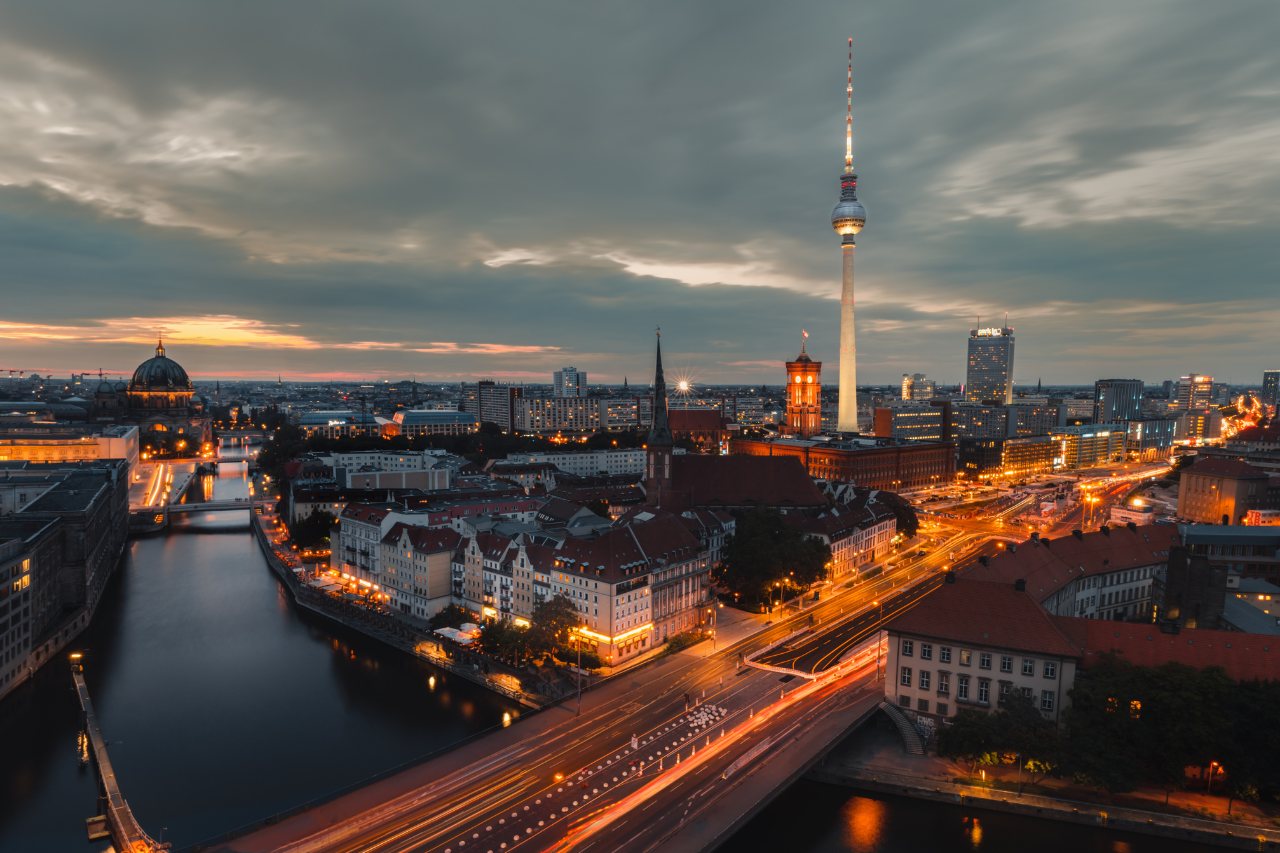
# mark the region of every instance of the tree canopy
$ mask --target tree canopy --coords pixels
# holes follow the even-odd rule
[[[803,589],[827,577],[832,556],[829,546],[816,537],[807,536],[797,528],[785,523],[779,511],[772,508],[759,508],[737,515],[735,532],[726,543],[721,564],[713,571],[716,582],[749,601],[764,601],[777,585]]]

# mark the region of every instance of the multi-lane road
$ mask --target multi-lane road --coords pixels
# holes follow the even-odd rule
[[[413,851],[508,853],[551,849],[644,850],[659,842],[673,826],[672,817],[713,807],[755,763],[767,761],[780,744],[842,705],[884,694],[876,678],[879,622],[915,602],[940,566],[917,565],[896,570],[877,582],[846,589],[744,641],[703,657],[696,651],[675,655],[632,675],[625,675],[584,696],[582,716],[571,716],[571,709],[553,708],[432,762],[323,807],[330,815],[312,814],[302,830],[285,823],[228,844],[225,851],[283,850],[334,853]],[[743,663],[754,653],[812,623],[807,660],[826,660],[818,677],[795,677]],[[317,833],[327,820],[333,826]]]

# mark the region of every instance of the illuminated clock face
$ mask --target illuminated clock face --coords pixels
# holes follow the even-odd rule
[[[803,382],[803,377],[802,377],[798,375],[795,378],[795,382],[798,384]]]
[[[814,377],[811,375],[807,377],[807,382],[811,384],[814,380]]]

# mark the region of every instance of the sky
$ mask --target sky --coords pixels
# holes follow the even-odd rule
[[[1280,367],[1280,228],[1280,7],[1272,2],[672,2],[330,2],[0,2],[0,370],[130,373],[164,334],[169,354],[194,377],[549,382],[553,369],[572,364],[596,382],[650,381],[655,327],[662,326],[665,365],[697,383],[780,383],[804,331],[829,384],[838,374],[840,243],[829,223],[843,166],[848,36],[854,38],[853,145],[867,222],[856,248],[859,383],[896,383],[905,372],[961,383],[968,328],[1008,323],[1016,329],[1015,383],[1085,384],[1103,376],[1161,381],[1194,371],[1237,383],[1260,383],[1262,369]]]

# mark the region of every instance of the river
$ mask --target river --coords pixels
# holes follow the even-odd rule
[[[83,651],[86,677],[124,794],[144,828],[180,848],[353,783],[502,723],[505,713],[518,718],[522,708],[479,687],[297,608],[272,574],[249,531],[247,512],[187,515],[166,533],[132,540],[92,623],[73,647]],[[846,790],[801,781],[738,834],[724,849],[798,853],[1004,851],[1187,851],[1194,849],[1163,840],[895,798],[857,796]],[[36,853],[85,849],[84,818],[95,814],[96,786],[92,768],[78,760],[79,709],[65,664],[54,661],[0,704],[0,851]],[[249,496],[243,456],[231,450],[195,499],[221,500]]]

